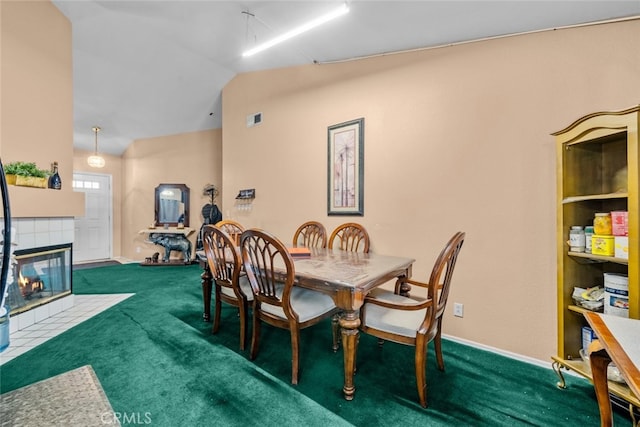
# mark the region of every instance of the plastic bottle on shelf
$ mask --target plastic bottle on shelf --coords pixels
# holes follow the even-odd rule
[[[594,233],[594,227],[592,226],[587,226],[584,228],[585,232],[585,253],[592,253],[592,237]]]
[[[585,232],[582,226],[571,226],[569,235],[569,239],[570,251],[575,252],[585,252],[586,240],[585,236]]]

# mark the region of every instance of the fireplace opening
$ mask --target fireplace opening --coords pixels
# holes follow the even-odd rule
[[[8,285],[7,302],[11,309],[11,315],[16,315],[68,295],[72,293],[72,244],[58,245],[20,250],[14,250],[14,282]]]

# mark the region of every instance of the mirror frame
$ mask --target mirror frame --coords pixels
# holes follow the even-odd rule
[[[160,195],[162,191],[169,189],[173,189],[178,188],[182,193],[182,201],[184,204],[184,226],[189,228],[189,218],[190,214],[189,209],[189,200],[190,192],[189,188],[184,184],[171,184],[163,183],[158,185],[155,189],[155,210],[154,219],[157,226],[163,226],[165,223],[169,226],[176,227],[178,224],[178,222],[165,222],[161,223],[158,221],[159,217],[160,201]]]

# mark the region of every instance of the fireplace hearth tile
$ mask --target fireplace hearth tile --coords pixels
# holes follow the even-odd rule
[[[47,318],[50,317],[49,305],[45,303],[45,305],[33,309],[35,318],[34,319],[34,323],[38,323]]]
[[[24,329],[30,326],[35,323],[35,314],[32,310],[19,314],[21,315],[17,316],[11,318],[11,322],[13,322],[15,318],[16,320],[17,318],[18,330]]]
[[[40,323],[33,324],[22,330],[17,330],[16,324],[18,319],[11,318],[10,346],[0,354],[0,366],[32,349],[46,340],[52,338],[134,295],[128,292],[127,294],[73,295],[75,299],[74,305],[67,311],[55,314]]]

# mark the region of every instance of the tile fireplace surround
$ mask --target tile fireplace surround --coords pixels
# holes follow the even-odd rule
[[[60,217],[58,218],[12,218],[12,227],[15,231],[14,242],[14,250],[21,250],[69,243],[74,241],[74,217]],[[72,307],[74,296],[71,294],[11,317],[10,328],[11,333],[28,327]]]

